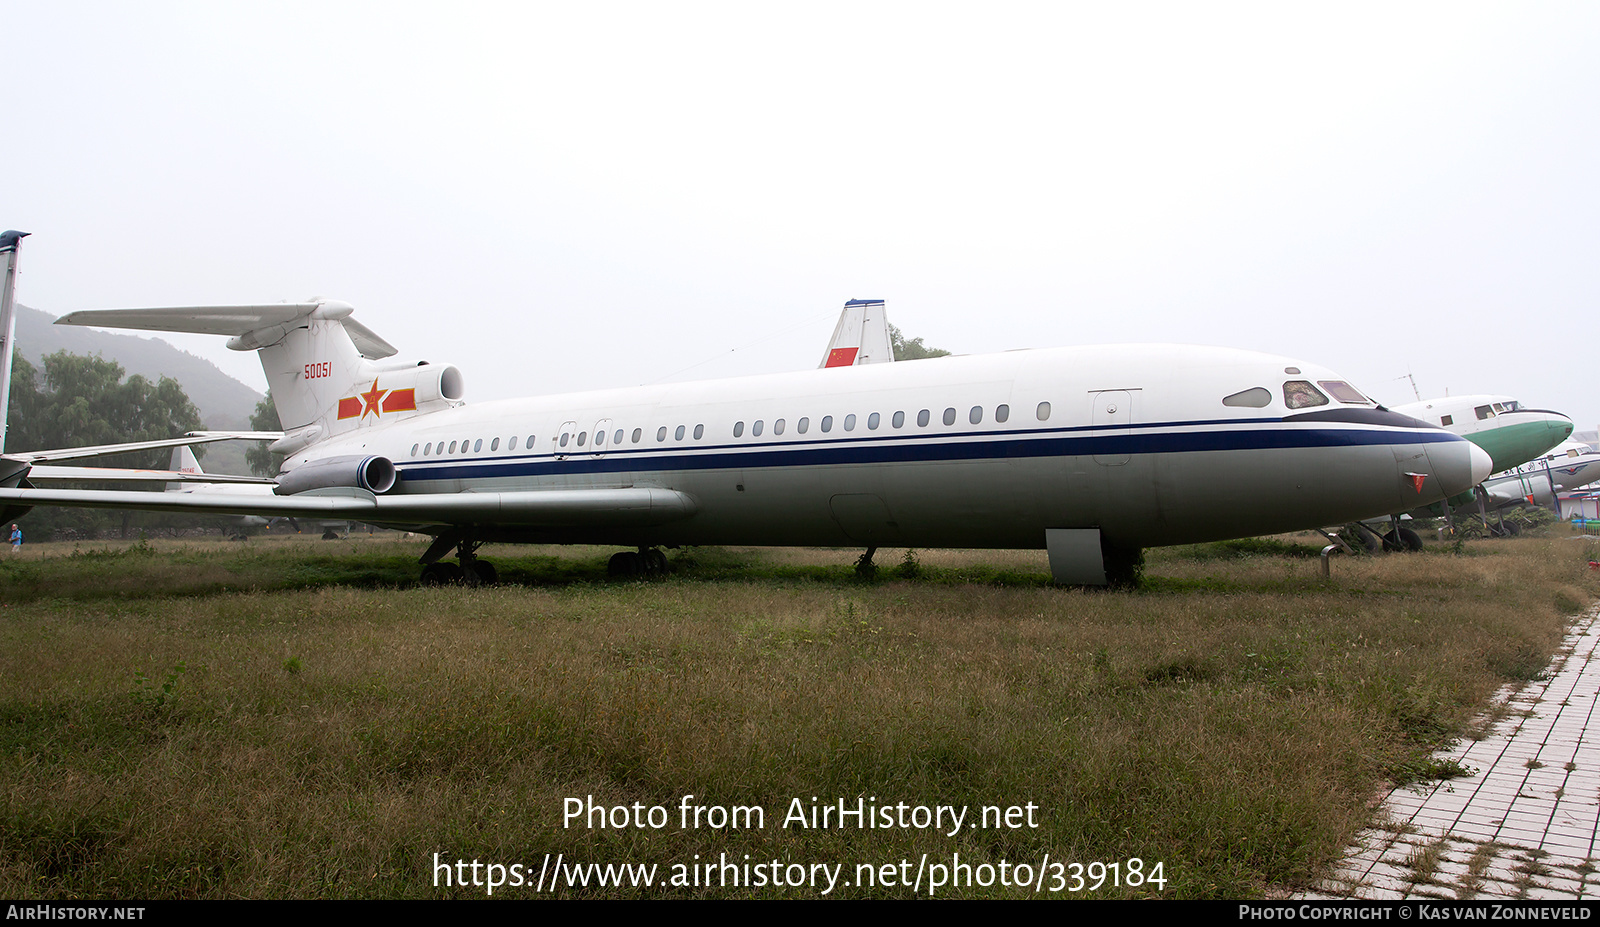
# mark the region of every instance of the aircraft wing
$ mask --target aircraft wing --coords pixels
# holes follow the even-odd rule
[[[679,491],[657,488],[608,489],[377,495],[358,489],[324,489],[291,495],[247,494],[197,491],[180,493],[50,489],[0,489],[0,506],[63,506],[209,514],[247,514],[274,517],[333,517],[375,524],[424,525],[456,525],[488,523],[557,528],[580,527],[653,526],[688,517],[698,509],[692,497]]]
[[[112,468],[39,466],[31,466],[26,476],[30,483],[116,482],[176,482],[206,484],[260,484],[269,486],[276,485],[276,479],[187,471]]]
[[[57,449],[33,452],[14,452],[4,455],[11,459],[31,463],[68,460],[145,450],[208,443],[227,440],[276,440],[284,436],[281,432],[221,431],[190,432],[184,437],[117,444]]]

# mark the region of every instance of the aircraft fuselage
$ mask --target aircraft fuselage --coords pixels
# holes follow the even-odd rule
[[[645,545],[709,544],[1041,548],[1052,528],[1097,528],[1110,546],[1133,548],[1246,536],[1333,524],[1423,505],[1467,488],[1487,474],[1487,459],[1459,437],[1361,401],[1290,408],[1285,384],[1339,382],[1330,370],[1280,357],[1228,349],[1172,345],[1120,345],[1024,351],[475,403],[386,423],[379,412],[359,429],[315,445],[285,461],[286,472],[324,458],[374,454],[392,460],[399,476],[388,496],[653,488],[675,491],[693,499],[693,514],[611,526],[583,516],[568,524],[520,524],[515,511],[480,520],[480,539]],[[462,520],[454,504],[432,519],[413,511],[400,526],[434,531]],[[1257,391],[1251,405],[1225,405],[1223,399]]]

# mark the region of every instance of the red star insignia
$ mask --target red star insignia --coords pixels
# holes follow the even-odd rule
[[[364,403],[364,408],[361,415],[362,420],[369,411],[376,417],[381,416],[380,405],[383,398],[389,391],[378,389],[376,378],[371,390],[362,394],[358,394]]]

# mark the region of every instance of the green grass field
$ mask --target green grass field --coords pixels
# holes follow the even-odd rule
[[[1099,897],[1248,898],[1309,883],[1337,859],[1383,783],[1435,776],[1430,751],[1465,735],[1496,689],[1539,676],[1572,617],[1600,595],[1600,543],[1571,537],[1470,542],[1465,551],[1339,559],[1325,582],[1310,538],[1152,551],[1140,591],[1053,589],[1042,552],[881,551],[876,581],[855,578],[852,551],[704,549],[675,553],[676,573],[653,583],[607,581],[602,549],[485,548],[506,584],[488,590],[417,586],[419,540],[379,538],[339,542],[281,540],[32,546],[0,562],[0,896],[34,898],[482,898],[497,871],[496,897],[1036,897]],[[887,808],[889,817],[816,828],[785,820],[798,809]],[[653,886],[597,886],[594,864],[655,866]],[[567,820],[570,800],[621,810]],[[966,811],[922,827],[917,808]]]

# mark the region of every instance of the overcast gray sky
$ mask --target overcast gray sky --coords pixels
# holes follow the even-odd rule
[[[340,298],[405,354],[462,366],[470,400],[815,366],[846,298],[881,297],[901,329],[959,353],[1126,341],[1174,341],[1254,348],[1329,365],[1385,403],[1411,401],[1410,372],[1424,396],[1494,391],[1569,413],[1583,430],[1600,423],[1590,320],[1600,294],[1600,3],[532,3],[0,2],[0,59],[6,63],[0,227],[27,230],[18,299],[45,311]],[[263,389],[259,367],[213,338],[171,338]]]

